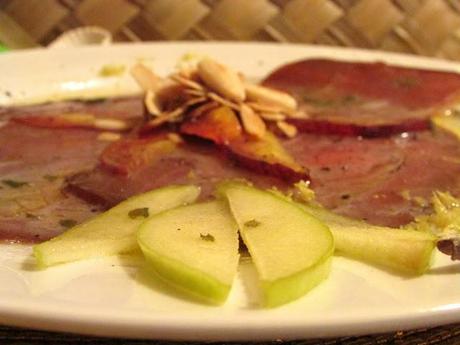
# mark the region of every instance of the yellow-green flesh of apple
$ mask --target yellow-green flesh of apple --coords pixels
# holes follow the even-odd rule
[[[107,211],[85,222],[70,229],[64,233],[50,240],[34,246],[33,250],[38,266],[42,268],[61,263],[97,257],[120,254],[132,251],[137,248],[136,232],[140,224],[145,221],[148,217],[160,212],[182,205],[194,202],[199,195],[200,191],[199,187],[188,185],[182,186],[171,186],[150,191],[130,198]]]
[[[361,221],[347,218],[333,213],[321,207],[309,206],[301,204],[299,206],[315,217],[326,223],[334,236],[336,252],[339,254],[369,263],[391,269],[402,273],[415,275],[424,273],[430,266],[432,257],[436,244],[436,237],[428,233],[414,230],[404,229],[397,229],[371,225]]]
[[[272,193],[256,189],[242,184],[230,183],[221,185],[220,192],[226,195],[232,212],[239,226],[241,236],[248,249],[254,263],[260,279],[264,298],[264,307],[274,307],[287,303],[302,296],[322,281],[329,275],[331,259],[334,249],[334,243],[332,235],[328,228],[322,223],[291,202],[277,196]]]
[[[138,234],[138,243],[146,259],[148,267],[152,269],[167,282],[185,292],[214,304],[220,304],[224,302],[228,295],[237,270],[239,256],[238,251],[238,227],[230,212],[225,199],[181,207],[158,214],[147,221],[140,228]]]

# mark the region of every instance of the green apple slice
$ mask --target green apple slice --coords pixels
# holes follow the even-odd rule
[[[225,201],[220,200],[181,207],[158,214],[147,221],[140,227],[138,234],[138,243],[146,259],[148,267],[152,269],[167,282],[188,293],[214,304],[221,304],[226,300],[236,273],[239,258],[238,249],[238,228]]]
[[[158,189],[132,197],[107,211],[81,224],[50,240],[34,246],[33,251],[38,266],[42,268],[61,263],[96,257],[120,254],[132,251],[137,248],[136,232],[140,224],[145,221],[147,217],[166,210],[195,201],[200,192],[199,187],[191,185],[171,186]]]
[[[333,235],[335,242],[336,253],[369,263],[391,269],[402,273],[415,275],[424,273],[430,266],[432,256],[436,243],[436,237],[429,233],[408,229],[397,229],[372,225],[361,221],[352,219],[335,214],[321,207],[304,205],[298,205],[315,217],[326,223]]]
[[[272,193],[260,190],[242,184],[230,183],[221,186],[220,192],[225,194],[228,199],[232,212],[239,226],[241,235],[253,260],[260,279],[265,307],[275,307],[296,299],[302,296],[326,278],[329,274],[331,259],[334,249],[334,243],[332,235],[325,225],[304,211],[293,203]]]

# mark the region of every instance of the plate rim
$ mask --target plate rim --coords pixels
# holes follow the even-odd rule
[[[356,315],[347,322],[334,320],[335,324],[315,324],[305,325],[301,320],[280,322],[276,327],[267,330],[266,326],[256,314],[260,311],[250,311],[251,317],[230,324],[227,318],[207,320],[208,324],[203,324],[203,319],[190,322],[190,318],[184,318],[179,326],[175,322],[179,318],[170,316],[145,317],[142,323],[137,316],[139,312],[128,313],[112,319],[108,328],[105,320],[88,319],[90,314],[95,315],[95,311],[87,311],[78,310],[80,317],[76,317],[75,312],[58,313],[57,306],[46,310],[41,308],[37,314],[37,307],[44,307],[39,302],[36,306],[29,302],[25,306],[18,301],[13,300],[5,301],[0,295],[0,322],[10,325],[47,330],[71,332],[91,335],[157,339],[180,340],[268,340],[276,338],[291,339],[358,335],[408,329],[416,327],[428,327],[460,321],[460,303],[435,310],[420,310],[416,315],[408,313],[356,323]],[[330,54],[347,52],[345,60],[355,60],[351,56],[356,55],[359,61],[383,61],[398,65],[406,65],[403,61],[417,65],[426,65],[426,69],[438,69],[460,72],[460,63],[432,58],[354,48],[349,48],[295,44],[280,45],[276,43],[260,43],[220,42],[204,43],[176,42],[129,43],[103,47],[88,47],[59,50],[33,49],[17,52],[11,52],[0,55],[0,64],[6,60],[25,56],[62,54],[67,55],[73,52],[96,52],[108,50],[116,51],[135,47],[144,48],[154,48],[172,47],[184,49],[207,47],[264,47],[264,49],[297,49],[320,54]],[[130,320],[138,321],[131,324]],[[155,324],[152,328],[151,322]]]

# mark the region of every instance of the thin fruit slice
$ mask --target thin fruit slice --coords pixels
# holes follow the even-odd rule
[[[170,284],[190,294],[215,304],[221,304],[226,300],[236,273],[238,261],[238,227],[231,214],[227,204],[223,201],[212,201],[210,202],[197,204],[181,207],[158,214],[147,221],[141,226],[138,235],[139,245],[145,256],[149,267]]]
[[[229,183],[221,186],[220,190],[228,198],[231,210],[240,228],[240,232],[252,258],[260,279],[264,297],[264,305],[268,307],[278,306],[296,299],[302,296],[326,278],[329,274],[331,258],[334,250],[334,244],[332,235],[326,226],[292,203],[272,193],[256,189],[242,184]]]
[[[409,229],[397,229],[373,225],[357,220],[352,219],[335,214],[321,207],[305,205],[299,205],[313,216],[327,224],[334,237],[336,250],[338,254],[346,256],[372,264],[392,269],[405,274],[415,275],[424,273],[430,266],[432,256],[436,243],[436,237],[428,233]]]
[[[218,107],[207,112],[200,117],[184,123],[181,127],[181,132],[185,134],[192,135],[210,140],[219,145],[229,154],[229,156],[239,164],[251,170],[264,174],[278,176],[285,180],[290,181],[309,180],[308,170],[297,162],[284,148],[276,136],[267,130],[262,137],[257,139],[248,137],[243,133],[236,114],[233,110],[227,107]]]
[[[137,248],[137,243],[135,233],[140,224],[148,217],[162,211],[195,201],[200,192],[200,188],[192,185],[171,186],[155,190],[130,198],[109,210],[84,223],[76,226],[59,236],[35,246],[33,250],[38,266],[42,268],[61,263],[94,257],[113,255],[132,251]]]

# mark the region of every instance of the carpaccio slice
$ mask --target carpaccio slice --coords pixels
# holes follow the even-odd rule
[[[309,117],[289,120],[301,131],[316,133],[374,137],[383,136],[404,132],[430,129],[430,117],[437,114],[460,98],[460,74],[390,66],[383,63],[367,63],[345,62],[323,59],[311,59],[284,65],[272,73],[263,81],[265,85],[289,92],[298,99],[302,112]]]
[[[322,136],[303,133],[292,139],[286,139],[282,143],[286,150],[301,164],[309,167],[312,184],[319,202],[328,208],[340,214],[364,220],[372,224],[396,227],[409,223],[414,217],[431,211],[429,200],[434,190],[450,191],[455,195],[460,195],[460,147],[456,139],[442,133],[433,133],[426,131],[415,134],[393,136],[388,138],[370,139],[334,136]],[[90,201],[98,201],[110,206],[132,195],[170,184],[195,183],[203,187],[203,198],[212,195],[214,187],[221,180],[238,178],[247,180],[262,188],[276,187],[281,190],[287,190],[291,184],[282,179],[253,171],[234,165],[232,159],[227,158],[218,147],[202,141],[188,141],[155,157],[150,163],[139,167],[128,175],[114,172],[100,165],[92,171],[75,175],[68,180],[70,191]],[[132,164],[126,158],[125,164]]]
[[[27,242],[41,242],[57,235],[73,224],[81,222],[103,210],[99,205],[90,204],[71,194],[64,193],[65,179],[79,172],[93,169],[99,163],[99,155],[108,143],[97,139],[99,133],[93,130],[74,128],[63,129],[57,128],[39,128],[11,121],[0,127],[0,240]],[[52,115],[80,111],[84,111],[98,116],[118,118],[130,118],[143,116],[142,100],[133,98],[92,102],[70,102],[36,106],[0,109],[1,118],[7,120],[11,118],[34,116],[41,114]]]
[[[11,118],[16,118],[41,115],[48,116],[60,115],[66,113],[89,113],[101,117],[121,119],[127,119],[140,118],[145,112],[143,98],[135,97],[122,97],[110,99],[105,98],[83,101],[67,101],[26,106],[10,107],[0,107],[0,119],[7,120]]]
[[[226,153],[211,143],[200,140],[190,140],[176,145],[174,149],[163,150],[146,162],[147,157],[138,151],[140,143],[147,148],[163,140],[152,137],[150,143],[145,138],[136,140],[126,139],[124,143],[114,143],[125,147],[125,152],[130,151],[136,155],[128,158],[126,154],[124,164],[131,167],[127,172],[118,165],[117,170],[102,164],[91,171],[74,175],[68,179],[68,190],[86,200],[102,203],[107,207],[112,206],[130,196],[171,184],[196,184],[202,187],[201,199],[205,199],[213,195],[215,185],[226,179],[242,179],[249,181],[262,188],[269,188],[273,186],[284,189],[289,185],[284,180],[271,175],[266,175],[243,168],[227,157]],[[132,161],[138,162],[140,158],[144,161],[133,169]],[[129,145],[134,145],[134,150],[126,149]],[[109,147],[105,152],[113,152]],[[106,155],[105,160],[110,160]]]
[[[424,131],[416,133],[397,135],[388,138],[368,139],[352,137],[325,136],[303,133],[294,138],[285,141],[284,146],[301,164],[308,166],[318,201],[328,208],[340,214],[364,220],[372,224],[396,227],[409,223],[414,217],[431,211],[430,202],[433,190],[450,191],[455,196],[460,196],[460,146],[457,139],[447,134]]]
[[[130,196],[155,188],[172,184],[197,183],[203,188],[203,198],[211,197],[216,184],[225,179],[243,179],[251,181],[258,187],[287,190],[292,182],[256,169],[246,162],[244,167],[223,149],[207,141],[188,138],[183,142],[164,143],[171,138],[167,135],[161,137],[162,145],[152,144],[153,137],[139,138],[134,132],[107,148],[107,143],[97,139],[98,132],[80,128],[36,128],[12,121],[0,129],[0,239],[37,242],[53,237],[75,222],[80,222]],[[353,136],[302,133],[291,139],[277,139],[298,165],[307,168],[319,201],[327,207],[341,214],[365,220],[372,224],[398,226],[411,221],[413,217],[430,211],[429,199],[433,190],[447,191],[460,196],[460,146],[457,140],[445,134],[423,130],[416,133],[406,133],[371,139]],[[351,70],[341,78],[333,68],[328,78],[322,78],[318,70],[314,85],[303,87],[300,80],[289,81],[290,90],[312,90],[320,96],[327,95],[345,99],[349,94],[366,100],[366,104],[377,102],[363,122],[366,128],[374,129],[384,125],[401,126],[401,118],[427,121],[429,115],[422,113],[450,100],[458,86],[456,75],[396,68],[406,77],[421,78],[427,83],[430,75],[437,90],[432,95],[422,84],[406,81],[408,90],[398,94],[393,86],[386,88],[384,82],[380,82],[384,90],[379,93],[365,88],[362,81],[352,79],[350,75],[364,74],[361,65],[375,72],[378,68],[395,74],[395,68],[377,64],[347,64]],[[52,115],[73,111],[80,111],[120,118],[141,117],[144,111],[142,98],[95,102],[91,104],[75,102],[26,108],[0,109],[3,119],[20,116]],[[360,104],[349,118],[354,127],[364,103]],[[195,127],[189,134],[204,137]],[[440,75],[446,77],[442,84],[438,84]],[[361,77],[369,83],[372,77]],[[318,61],[318,65],[331,63]],[[396,108],[404,112],[391,112]],[[347,108],[338,106],[344,113]]]

